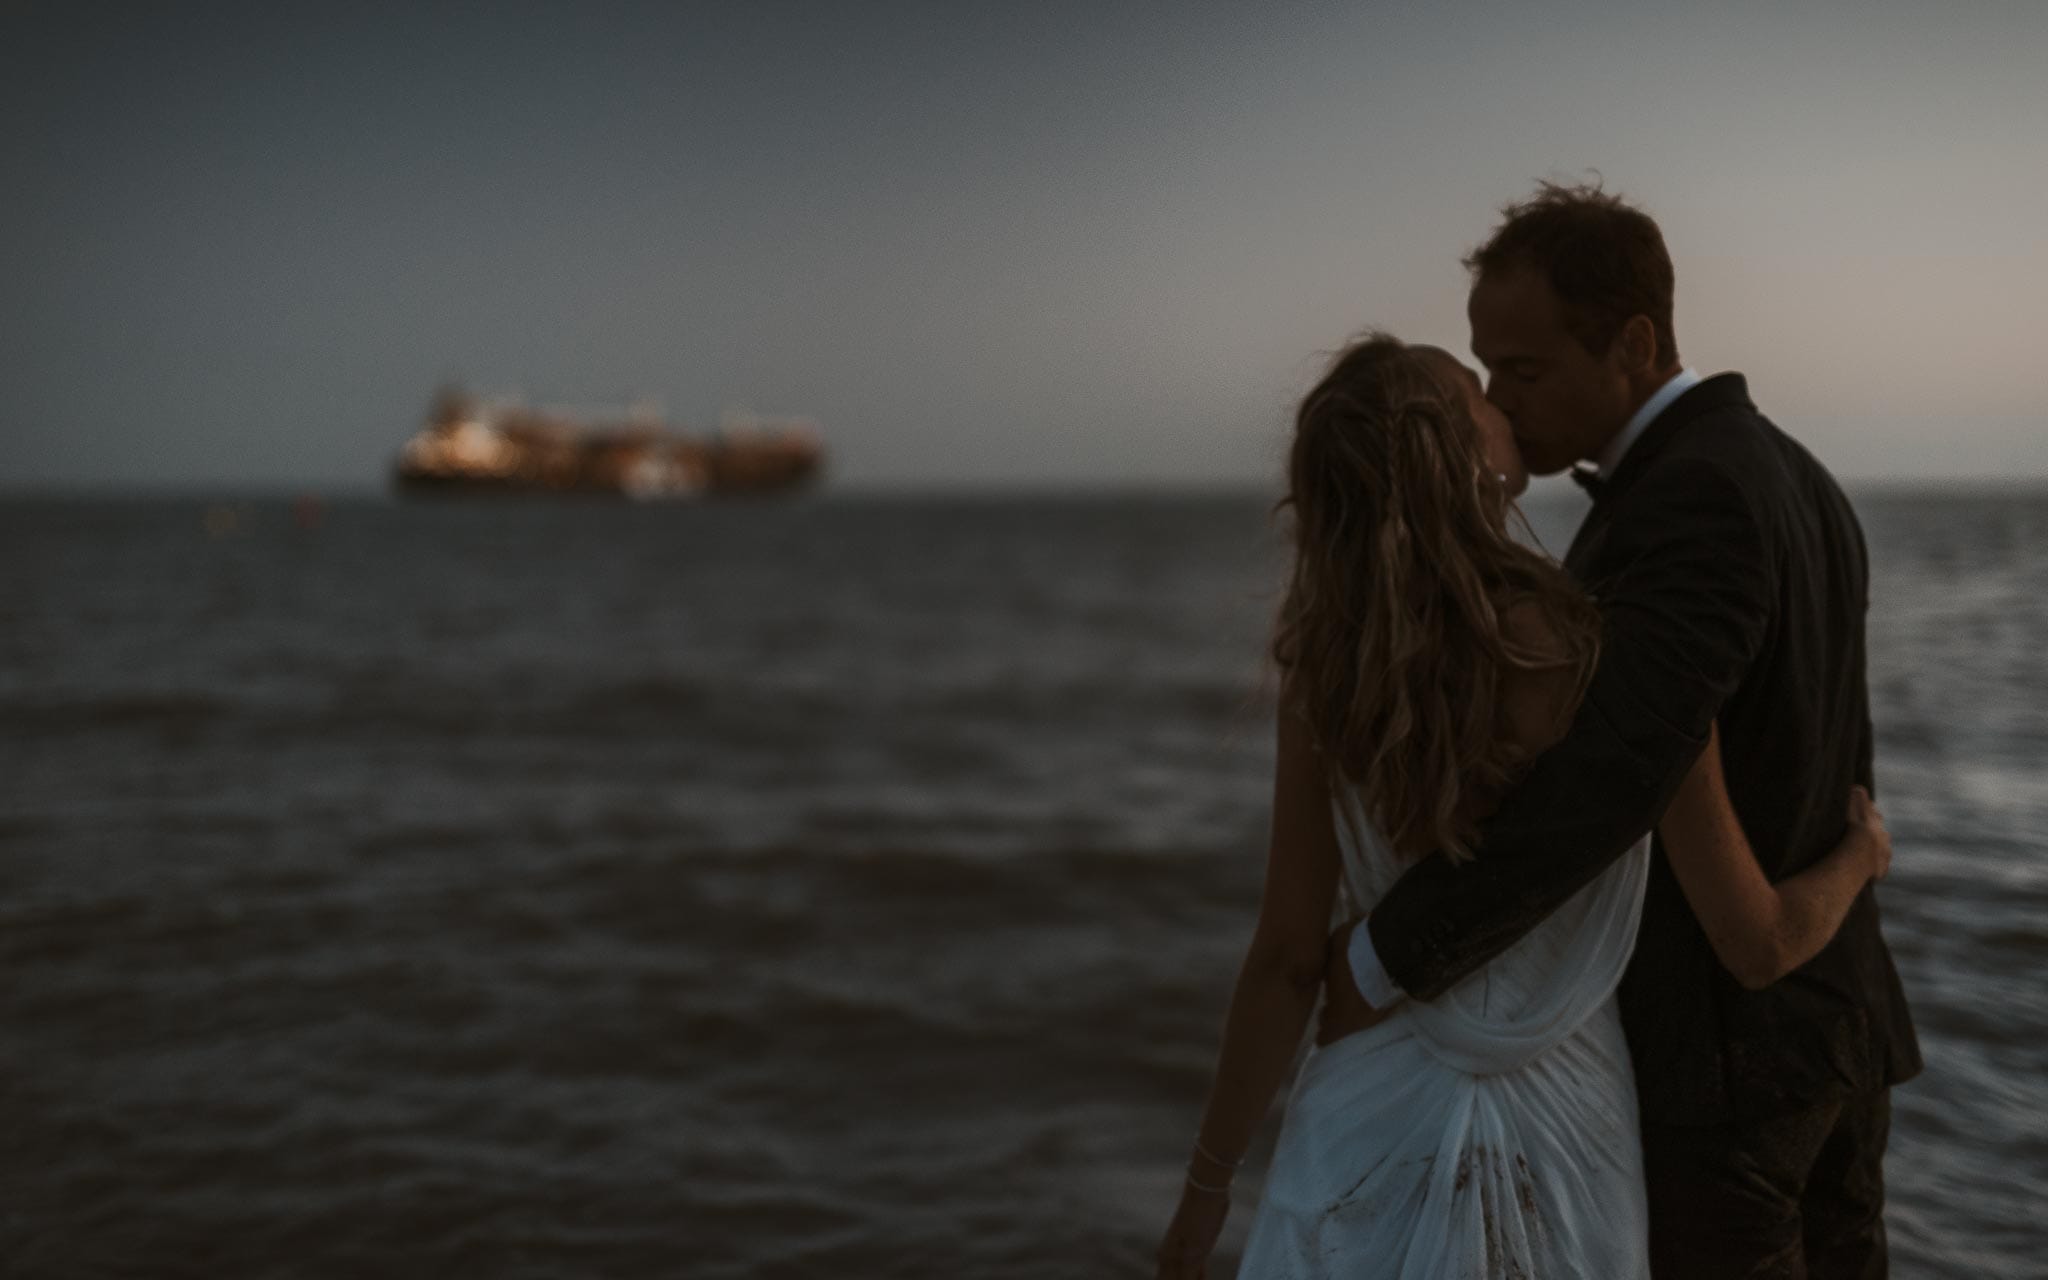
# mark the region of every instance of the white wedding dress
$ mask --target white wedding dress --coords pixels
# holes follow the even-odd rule
[[[1648,869],[1648,836],[1527,935],[1432,1003],[1406,999],[1386,1022],[1308,1052],[1296,1080],[1238,1272],[1239,1280],[1378,1280],[1634,1280],[1648,1277],[1646,1207],[1635,1088],[1614,994],[1633,947]],[[1345,893],[1358,910],[1370,910],[1404,869],[1347,790],[1336,801]],[[1342,810],[1347,804],[1362,839],[1355,842]]]

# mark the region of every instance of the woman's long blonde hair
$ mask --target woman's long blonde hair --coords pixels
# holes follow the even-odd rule
[[[1468,855],[1479,826],[1474,804],[1490,802],[1525,762],[1500,715],[1503,676],[1512,669],[1570,668],[1574,704],[1582,697],[1597,658],[1601,620],[1593,605],[1555,562],[1509,535],[1509,498],[1489,465],[1451,357],[1373,332],[1341,352],[1298,410],[1288,465],[1289,490],[1273,511],[1292,510],[1295,556],[1270,651],[1283,676],[1285,709],[1306,718],[1332,788],[1354,784],[1367,815],[1398,852],[1414,855],[1440,849],[1456,860]],[[1543,639],[1511,637],[1503,621],[1508,609],[1525,601],[1541,612]]]

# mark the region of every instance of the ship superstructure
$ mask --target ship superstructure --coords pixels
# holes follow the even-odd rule
[[[728,413],[710,435],[693,437],[641,412],[609,423],[589,424],[577,415],[526,408],[516,403],[487,401],[450,387],[437,395],[423,428],[404,445],[394,468],[394,483],[403,492],[465,491],[609,494],[644,499],[787,492],[814,484],[822,469],[824,451],[816,424],[807,420]]]

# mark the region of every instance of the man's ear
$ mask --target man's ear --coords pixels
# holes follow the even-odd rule
[[[1647,375],[1656,372],[1657,358],[1657,343],[1654,323],[1645,315],[1638,314],[1629,318],[1624,325],[1619,338],[1625,371],[1632,374]]]

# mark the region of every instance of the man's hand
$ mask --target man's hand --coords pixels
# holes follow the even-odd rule
[[[1357,917],[1333,930],[1326,943],[1323,998],[1315,1043],[1319,1047],[1375,1025],[1390,1016],[1390,1011],[1377,1010],[1368,1004],[1359,992],[1351,974],[1347,953],[1352,930],[1362,923],[1364,917]]]

